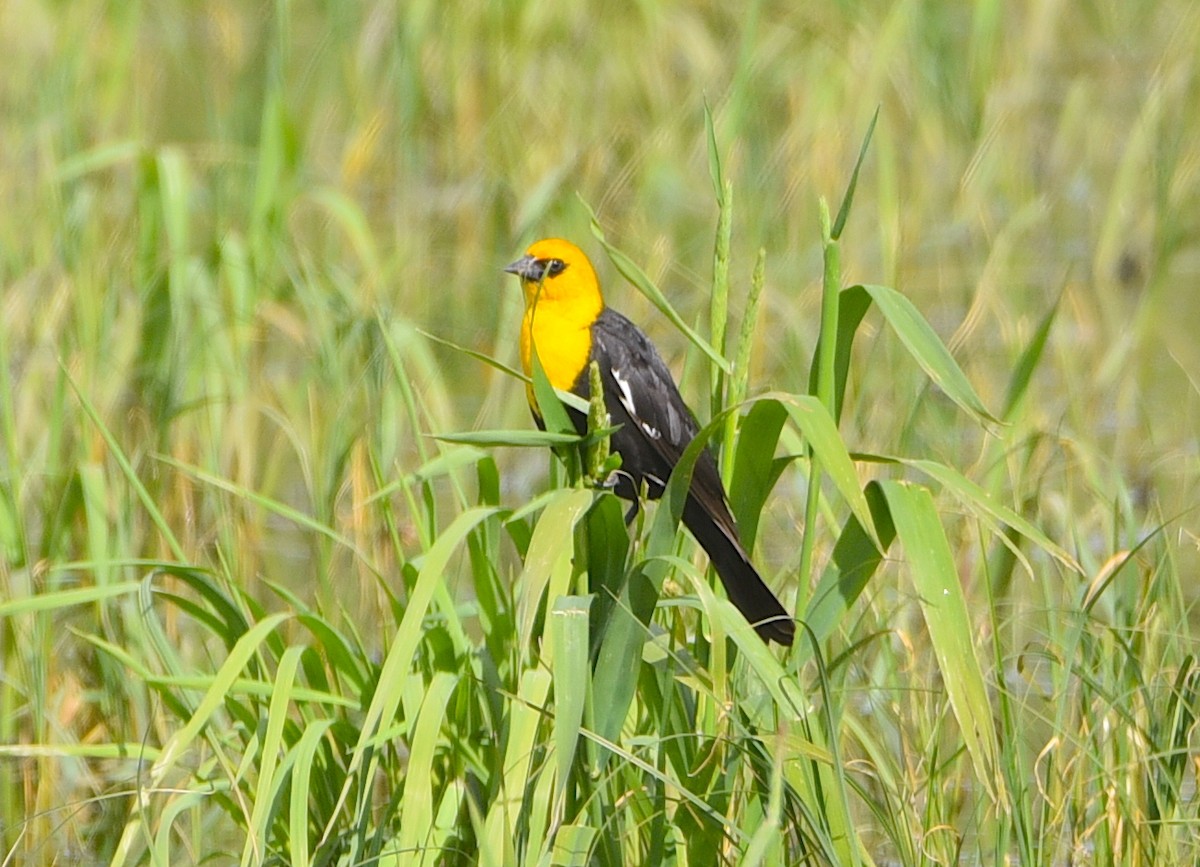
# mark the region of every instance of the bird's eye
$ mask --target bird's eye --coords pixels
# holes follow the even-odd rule
[[[546,272],[545,271],[547,277],[554,277],[562,273],[567,268],[566,263],[562,260],[557,258],[553,258],[547,261]]]

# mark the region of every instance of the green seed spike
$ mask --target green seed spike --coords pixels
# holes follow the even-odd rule
[[[597,362],[593,360],[589,367],[589,376],[590,396],[588,418],[588,441],[586,447],[586,471],[588,476],[601,484],[608,474],[606,467],[610,453],[610,441],[608,433],[598,434],[610,427],[610,419],[605,403],[600,372]]]

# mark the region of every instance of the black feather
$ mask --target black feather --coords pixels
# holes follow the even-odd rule
[[[635,500],[644,481],[650,498],[660,498],[670,473],[700,428],[683,400],[666,365],[644,333],[621,314],[605,309],[591,327],[591,359],[599,362],[606,404],[613,424],[621,426],[611,437],[612,448],[622,456],[622,466],[615,490],[623,498]],[[731,600],[764,639],[791,646],[796,629],[785,609],[762,580],[741,543],[712,452],[706,447],[696,462],[682,520],[708,554]],[[590,393],[586,367],[571,390],[587,398]],[[582,434],[587,426],[582,413],[571,413]]]

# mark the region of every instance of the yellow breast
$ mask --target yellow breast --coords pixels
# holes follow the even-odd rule
[[[552,385],[561,390],[570,391],[588,362],[591,349],[591,316],[582,317],[574,306],[542,302],[526,309],[522,323],[520,349],[523,372],[532,376],[532,352],[535,345],[540,363]],[[527,386],[527,396],[532,406],[536,406],[531,386]]]

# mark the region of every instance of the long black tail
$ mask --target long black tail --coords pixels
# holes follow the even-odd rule
[[[688,496],[683,515],[683,522],[707,553],[721,579],[730,600],[753,626],[764,641],[772,640],[789,647],[794,641],[795,627],[786,610],[763,581],[740,543],[720,528],[714,519],[694,497]]]

